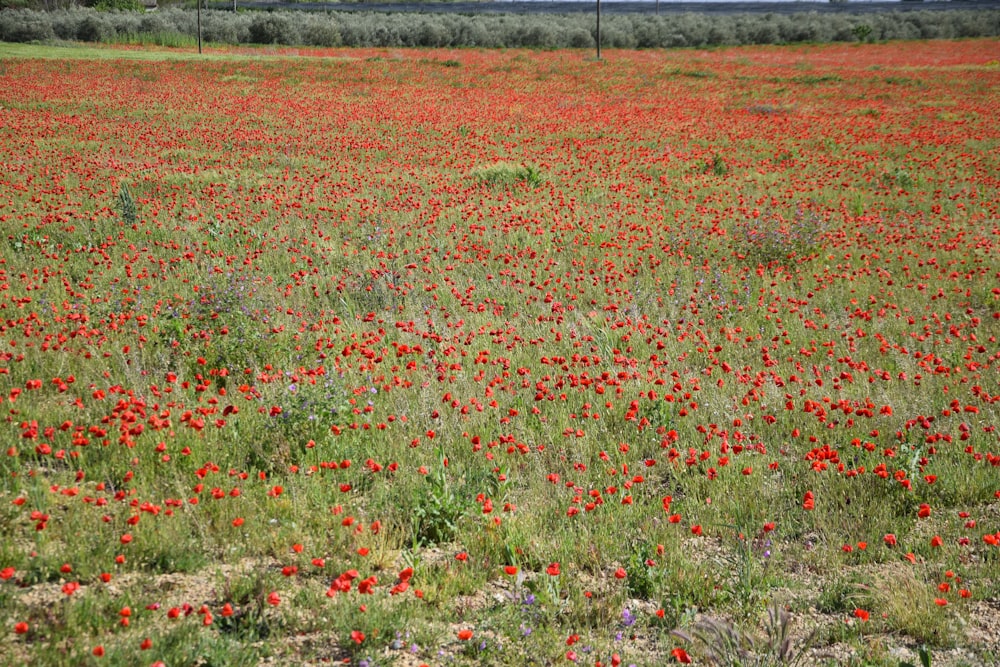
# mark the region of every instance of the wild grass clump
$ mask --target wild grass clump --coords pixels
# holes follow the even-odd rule
[[[700,620],[687,629],[674,631],[673,635],[692,646],[696,646],[699,654],[711,665],[722,667],[790,667],[806,663],[808,657],[806,652],[813,639],[813,634],[801,640],[792,633],[792,615],[777,603],[769,605],[763,635],[759,635],[753,630],[744,630],[723,619],[707,617]]]
[[[533,188],[542,184],[545,180],[539,169],[533,165],[519,165],[508,163],[498,163],[493,165],[475,170],[471,173],[476,180],[492,187],[508,187],[519,183],[523,183]]]

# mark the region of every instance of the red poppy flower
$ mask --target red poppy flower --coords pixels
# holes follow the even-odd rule
[[[813,510],[815,506],[814,495],[812,491],[807,491],[804,497],[803,504],[803,509],[808,511],[809,510]]]
[[[692,661],[684,649],[679,647],[675,648],[671,651],[671,656],[680,663],[685,664],[690,664]]]

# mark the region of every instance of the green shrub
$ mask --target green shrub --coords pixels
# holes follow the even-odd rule
[[[415,46],[430,47],[442,47],[450,45],[451,39],[451,33],[446,26],[440,24],[432,20],[423,20],[416,29],[417,35],[416,34]]]
[[[596,36],[594,21],[590,15],[420,15],[363,13],[273,12],[239,12],[206,10],[202,12],[202,36],[206,41],[229,44],[255,43],[288,45],[368,47],[586,48],[594,48]],[[664,17],[610,16],[602,26],[602,46],[613,48],[672,48],[693,46],[901,39],[979,37],[1000,34],[1000,12],[993,10],[893,12],[865,15],[804,13],[785,16],[728,15],[711,17],[689,13]],[[101,0],[96,9],[73,9],[50,12],[4,9],[0,15],[0,40],[18,42],[53,39],[100,41],[115,39],[131,42],[179,43],[198,34],[194,10],[167,7],[153,14],[104,10],[141,9],[139,0]]]
[[[569,48],[578,48],[585,49],[594,48],[595,44],[594,38],[590,32],[584,28],[573,28],[567,31],[566,37],[566,41]]]
[[[254,16],[249,27],[249,38],[252,43],[259,44],[277,44],[292,45],[300,43],[299,31],[293,21],[292,14],[276,13],[262,13]]]
[[[171,8],[158,10],[155,15],[161,17],[174,30],[182,34],[197,37],[197,21],[196,12],[188,11],[181,9]],[[218,12],[203,12],[202,21],[203,36],[209,41],[215,41],[205,36],[208,28],[217,18],[220,23],[235,23],[237,18],[241,18],[245,24],[249,26],[249,18],[242,14],[235,17],[229,12],[229,20],[218,19]]]
[[[401,36],[398,26],[394,25],[378,24],[371,30],[372,39],[375,45],[379,46],[394,47],[400,47],[404,46],[404,42]]]
[[[635,48],[637,44],[633,33],[628,24],[618,21],[610,23],[606,28],[602,28],[602,46],[612,48],[621,48],[628,49]]]
[[[77,39],[77,25],[79,21],[79,17],[77,13],[65,12],[57,12],[59,13],[50,14],[46,17],[50,24],[54,34],[58,39],[65,40],[73,40]]]
[[[127,11],[142,12],[146,10],[140,0],[100,0],[94,5],[94,9],[98,11]]]
[[[324,15],[308,22],[301,30],[302,41],[305,45],[321,47],[336,47],[342,44],[341,34],[337,25],[329,16]]]
[[[462,21],[457,25],[453,44],[458,44],[470,47],[493,48],[500,46],[500,36],[494,31],[489,30],[483,23],[474,23]]]
[[[6,11],[0,14],[0,41],[15,42],[45,41],[55,37],[52,25],[45,15],[26,10],[24,11]]]
[[[151,13],[141,18],[139,24],[139,31],[145,33],[158,33],[173,30],[173,26],[161,15],[155,13]]]
[[[88,42],[99,42],[106,41],[114,37],[116,34],[115,28],[107,18],[98,14],[91,14],[84,17],[76,26],[76,31],[75,38],[81,41]]]
[[[252,42],[250,30],[252,18],[245,14],[239,14],[235,16],[226,12],[205,12],[202,19],[202,36],[204,41],[225,44],[239,44]],[[196,36],[197,28],[195,24],[188,34]]]

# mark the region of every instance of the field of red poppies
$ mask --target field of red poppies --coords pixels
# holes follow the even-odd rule
[[[976,41],[608,53],[601,63],[574,51],[235,51],[194,61],[168,53],[26,47],[0,61],[0,400],[4,401],[0,481],[0,663],[37,665],[490,664],[660,665],[668,662],[899,665],[926,645],[936,664],[987,664],[1000,658],[1000,44]]]

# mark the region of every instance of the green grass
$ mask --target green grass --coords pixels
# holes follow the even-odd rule
[[[196,41],[181,40],[175,44],[160,44],[157,38],[138,42],[128,41],[105,45],[77,43],[41,44],[29,44],[0,42],[0,58],[120,61],[136,61],[159,62],[184,61],[241,62],[248,59],[281,60],[300,56],[267,52],[268,47],[243,46],[239,53],[223,50],[211,44],[203,44],[203,53],[198,54]],[[137,44],[146,48],[140,49],[122,49],[118,44]],[[352,60],[350,56],[323,56],[335,60]],[[162,50],[165,45],[171,50]]]

